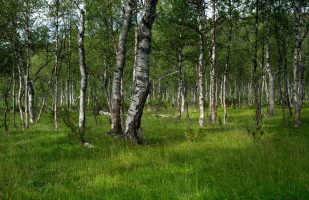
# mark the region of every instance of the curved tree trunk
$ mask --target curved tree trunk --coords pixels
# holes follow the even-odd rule
[[[124,19],[122,29],[120,34],[119,39],[117,54],[116,68],[115,69],[112,85],[111,110],[111,116],[112,122],[111,127],[111,131],[116,134],[121,134],[122,130],[121,121],[121,104],[122,100],[121,91],[121,81],[123,74],[123,70],[125,65],[126,43],[128,33],[130,28],[131,22],[132,12],[134,1],[132,0],[127,0],[127,2],[124,15]]]
[[[126,122],[125,134],[125,138],[130,140],[138,144],[142,143],[142,136],[140,131],[141,121],[144,106],[151,87],[149,76],[149,67],[151,47],[152,27],[155,19],[156,7],[158,0],[147,0],[145,6],[145,12],[142,19],[141,28],[139,32],[139,38],[137,59],[137,63],[135,71],[135,82],[128,112],[128,116]]]

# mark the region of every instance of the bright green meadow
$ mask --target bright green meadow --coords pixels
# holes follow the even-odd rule
[[[145,144],[138,146],[107,135],[109,128],[109,122],[107,117],[99,116],[96,123],[91,113],[87,118],[87,127],[86,138],[95,148],[85,148],[78,144],[72,144],[68,142],[68,129],[62,123],[59,131],[54,131],[52,118],[47,114],[40,123],[32,126],[26,132],[12,126],[12,115],[9,120],[10,129],[7,134],[1,126],[0,137],[0,199],[104,199],[235,199],[309,199],[309,107],[303,109],[302,118],[302,127],[298,129],[293,128],[291,119],[285,123],[282,122],[281,112],[278,107],[276,116],[271,117],[264,114],[261,132],[254,133],[252,128],[254,123],[254,111],[249,109],[229,109],[229,125],[222,125],[220,116],[217,125],[208,125],[202,129],[198,129],[198,112],[191,110],[191,125],[188,125],[185,114],[181,123],[177,122],[176,118],[158,118],[150,116],[150,112],[145,113],[143,119],[143,133],[145,137]],[[222,116],[222,109],[217,115]]]

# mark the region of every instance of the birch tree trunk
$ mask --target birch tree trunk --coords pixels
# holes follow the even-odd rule
[[[266,48],[266,69],[269,79],[269,92],[268,96],[269,112],[270,115],[274,115],[275,109],[275,102],[274,83],[274,79],[272,71],[270,64],[270,15],[271,9],[269,9],[269,13],[267,16],[267,29]],[[268,7],[270,7],[269,0],[268,2]]]
[[[68,47],[68,66],[67,73],[66,90],[66,94],[67,110],[69,111],[71,110],[71,106],[70,89],[71,69],[72,51],[72,20],[70,15],[69,24],[69,30]]]
[[[28,105],[29,101],[28,96],[29,98],[28,88],[29,84],[28,83],[29,77],[30,59],[30,49],[29,36],[30,32],[29,28],[30,18],[29,14],[27,14],[26,19],[25,34],[26,52],[26,63],[24,71],[24,92],[25,98],[24,96],[25,118],[25,128],[27,129],[29,126],[29,109]],[[27,8],[29,7],[28,2],[27,0]]]
[[[177,98],[178,106],[178,121],[180,121],[182,117],[182,113],[184,112],[184,102],[185,104],[184,95],[184,81],[183,68],[182,64],[183,60],[182,53],[182,48],[180,48],[178,54],[178,94]]]
[[[59,52],[59,37],[58,33],[59,25],[59,0],[56,0],[56,28],[55,36],[56,40],[55,51],[55,61],[54,65],[55,79],[54,96],[54,126],[57,131],[58,129],[58,78]]]
[[[135,82],[133,90],[133,95],[131,96],[131,100],[128,112],[128,116],[126,122],[125,134],[125,138],[134,142],[138,144],[142,143],[142,134],[140,130],[142,114],[143,114],[143,109],[151,86],[149,78],[149,66],[151,49],[152,27],[156,16],[156,7],[158,0],[146,0],[144,12],[139,33],[139,39],[138,48],[137,61],[135,77]]]
[[[301,126],[301,110],[303,103],[303,89],[304,73],[304,69],[302,61],[301,48],[302,44],[301,25],[301,2],[299,1],[294,1],[293,5],[294,13],[294,25],[295,36],[294,57],[293,73],[294,79],[293,87],[294,97],[294,105],[295,121],[294,126],[297,128]]]
[[[28,100],[29,112],[29,116],[30,122],[31,124],[35,123],[35,106],[34,101],[35,95],[33,86],[33,82],[29,80],[28,83]]]
[[[15,76],[15,63],[13,64],[12,75],[12,79],[13,83],[12,86],[12,96],[13,104],[12,102],[13,106],[12,104],[13,108],[12,108],[13,110],[13,123],[15,128],[16,126],[16,111],[15,113],[16,107],[16,96],[15,89],[16,85]]]
[[[229,17],[230,29],[228,35],[228,45],[226,61],[225,69],[223,79],[223,93],[222,91],[223,105],[224,115],[223,120],[223,124],[226,124],[227,122],[228,115],[227,114],[226,96],[226,83],[229,69],[230,61],[231,46],[232,34],[233,28],[232,13],[232,9],[231,0],[229,0]]]
[[[85,61],[84,39],[85,27],[85,13],[84,9],[80,9],[80,15],[78,31],[78,39],[79,57],[80,73],[81,77],[80,84],[80,92],[79,101],[80,99],[79,106],[79,128],[82,134],[83,132],[84,134],[85,124],[85,109],[86,103],[85,105],[87,86],[87,77],[88,79],[87,69]],[[85,139],[81,138],[81,142],[85,142],[83,140]]]
[[[216,55],[216,0],[212,0],[212,19],[211,38],[211,57],[210,76],[210,99],[209,103],[210,109],[210,121],[213,125],[216,121],[216,90],[215,75]]]
[[[111,117],[112,121],[111,128],[112,133],[116,134],[120,134],[122,133],[121,118],[121,104],[122,100],[121,93],[121,81],[123,74],[123,70],[125,65],[126,43],[128,33],[130,28],[131,22],[132,12],[134,1],[132,0],[127,0],[122,28],[121,32],[120,33],[117,54],[116,66],[115,70],[112,85],[111,113]]]
[[[20,58],[21,60],[20,56],[18,59],[18,63],[17,68],[18,66],[19,83],[18,100],[18,104],[20,115],[21,120],[21,124],[24,131],[25,124],[24,126],[24,117],[23,113],[22,104],[23,88],[23,78],[22,78],[23,76],[21,66],[21,62]]]
[[[259,16],[259,0],[256,0],[255,4],[256,4],[255,23],[255,38],[254,51],[253,64],[254,66],[253,71],[253,75],[254,93],[254,99],[256,110],[255,120],[256,122],[256,127],[259,127],[260,125],[261,116],[260,101],[260,92],[261,88],[260,87],[258,74],[257,70],[258,64],[258,34]]]
[[[199,119],[199,123],[200,127],[202,127],[204,126],[204,122],[205,112],[204,114],[205,103],[204,96],[205,98],[204,90],[205,84],[204,86],[205,80],[205,69],[203,59],[204,61],[204,40],[202,23],[202,19],[200,17],[199,22],[199,49],[199,59],[198,70],[198,74],[199,80],[198,78],[199,97],[199,108],[200,112]]]

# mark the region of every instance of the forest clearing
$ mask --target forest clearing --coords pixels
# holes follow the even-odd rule
[[[307,107],[304,111],[304,126],[297,130],[293,129],[293,123],[283,125],[279,115],[263,120],[264,135],[255,137],[247,131],[254,119],[254,111],[249,109],[231,110],[231,118],[228,126],[208,125],[202,129],[198,128],[198,112],[192,112],[192,120],[191,131],[186,123],[179,123],[173,119],[149,117],[150,113],[146,113],[143,122],[145,137],[145,144],[138,146],[109,137],[105,133],[109,130],[108,117],[98,117],[95,124],[93,117],[89,117],[87,133],[87,140],[92,142],[95,148],[85,148],[79,145],[68,144],[67,128],[57,132],[53,131],[53,121],[51,117],[44,117],[42,124],[36,125],[26,132],[13,131],[8,135],[2,134],[0,140],[1,155],[0,174],[0,199],[7,199],[307,199],[309,195],[308,187],[309,183],[308,165],[309,161],[309,137],[308,133],[309,125],[309,110]]]
[[[221,199],[309,199],[309,2],[304,0],[81,0],[0,0],[0,199]]]

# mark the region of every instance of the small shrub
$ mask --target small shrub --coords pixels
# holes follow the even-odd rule
[[[68,142],[72,144],[83,143],[85,143],[84,134],[85,136],[85,130],[82,130],[77,127],[73,122],[71,117],[70,112],[66,111],[63,111],[61,114],[61,119],[62,117],[64,124],[71,130],[68,133]]]

